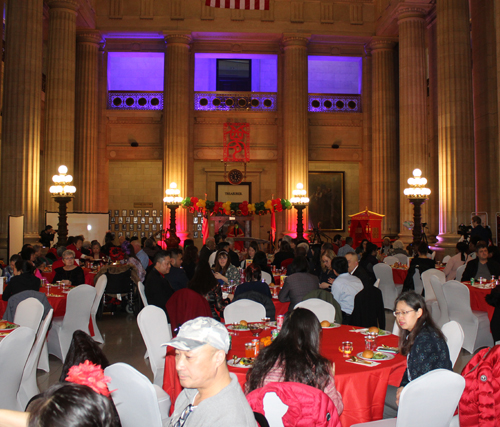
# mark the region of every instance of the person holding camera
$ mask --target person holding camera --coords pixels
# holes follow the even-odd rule
[[[484,227],[481,225],[482,219],[478,216],[473,216],[472,219],[472,227],[473,227],[470,233],[471,237],[471,239],[476,236],[480,238],[479,240],[485,241],[488,246],[491,239],[492,241],[492,234],[490,228]]]
[[[51,225],[47,225],[44,230],[43,229],[40,233],[40,238],[39,240],[44,247],[49,247],[51,246],[51,242],[54,240],[54,236],[56,232]]]

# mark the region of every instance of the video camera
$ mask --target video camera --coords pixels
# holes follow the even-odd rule
[[[467,242],[469,241],[471,233],[472,227],[473,226],[468,225],[468,226],[464,224],[460,224],[458,227],[457,235],[458,234],[462,236],[463,236],[463,240]]]

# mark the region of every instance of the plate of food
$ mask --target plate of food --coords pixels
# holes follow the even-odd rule
[[[370,361],[385,361],[394,359],[394,354],[379,351],[365,350],[365,351],[358,353],[357,356],[359,358]]]
[[[234,323],[230,325],[227,326],[228,331],[229,330],[236,331],[249,331],[250,329],[248,323],[245,321],[243,320],[239,322],[241,323]]]
[[[358,329],[354,329],[351,331],[362,333],[360,334],[366,335],[370,333],[378,333],[379,336],[385,336],[390,335],[393,333],[392,332],[380,329],[381,328],[375,327],[369,327],[371,328]]]
[[[250,368],[253,364],[255,359],[251,358],[237,358],[235,355],[232,359],[228,360],[227,364],[229,366],[246,369]]]
[[[326,320],[325,320],[321,322],[321,327],[324,329],[331,329],[340,327],[341,325],[336,323],[332,323]]]
[[[0,320],[0,332],[10,332],[15,329],[19,327],[19,325],[6,321],[2,320],[1,322]]]

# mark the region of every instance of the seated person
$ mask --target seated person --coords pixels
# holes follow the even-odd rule
[[[395,240],[397,241],[393,242],[393,246],[392,255],[401,254],[408,256],[408,252],[404,249],[404,243],[400,240]]]
[[[470,281],[472,277],[477,280],[481,277],[487,280],[491,280],[492,276],[499,277],[500,275],[500,265],[488,258],[488,248],[485,242],[479,241],[476,246],[476,258],[468,261],[462,277],[462,281]]]
[[[270,346],[262,348],[247,376],[246,388],[245,392],[248,393],[271,382],[297,382],[317,388],[326,393],[332,400],[339,415],[343,412],[343,406],[342,397],[335,387],[334,370],[330,362],[319,353],[322,328],[316,316],[309,310],[302,308],[297,308],[287,315],[280,333]]]
[[[344,256],[348,253],[350,252],[354,252],[355,250],[351,245],[353,244],[353,240],[352,237],[349,236],[345,238],[345,245],[341,247],[340,248],[337,255],[340,256]]]
[[[246,292],[252,291],[256,291],[271,298],[272,296],[269,287],[266,283],[261,281],[261,271],[260,267],[256,264],[252,262],[245,270],[245,274],[246,282],[237,286],[234,296],[235,297]]]
[[[430,313],[427,308],[424,298],[411,290],[402,294],[396,299],[394,316],[401,331],[399,338],[399,346],[400,354],[407,357],[407,366],[399,387],[388,386],[384,409],[384,418],[396,418],[401,393],[404,387],[417,378],[435,369],[445,369],[452,370],[452,366],[448,347],[444,336],[441,331],[435,324]]]
[[[382,246],[380,249],[380,254],[383,255],[388,256],[393,254],[393,250],[391,246],[391,241],[389,237],[384,237],[383,239]]]
[[[230,285],[231,281],[235,284],[239,283],[240,275],[238,269],[231,264],[229,258],[228,252],[224,250],[218,250],[215,259],[214,271],[214,275],[221,285],[225,283]]]
[[[56,268],[54,277],[53,282],[61,281],[65,284],[71,286],[77,286],[85,283],[85,275],[83,269],[75,264],[75,253],[71,250],[65,250],[62,257],[64,263],[63,267]]]
[[[181,268],[183,261],[183,251],[180,249],[173,249],[171,252],[171,267],[169,272],[166,276],[170,284],[175,291],[186,288],[189,280],[185,271]]]
[[[22,259],[18,259],[14,265],[14,275],[5,289],[2,296],[3,301],[7,301],[11,296],[23,291],[30,290],[39,291],[40,287],[40,279],[34,276],[34,272],[35,266],[29,261],[23,261]]]
[[[199,317],[183,324],[176,338],[166,344],[175,348],[175,358],[176,368],[181,385],[184,389],[177,398],[174,410],[170,420],[170,426],[183,426],[252,427],[256,426],[254,415],[242,391],[241,387],[235,374],[229,373],[226,362],[226,355],[229,350],[230,341],[227,329],[219,322],[209,317]]]
[[[376,277],[373,268],[378,262],[376,257],[377,253],[377,246],[369,241],[366,246],[366,250],[362,253],[361,258],[359,262],[359,265],[364,268],[364,269],[371,277],[374,283],[376,281]]]
[[[257,251],[254,256],[253,261],[253,263],[258,265],[260,267],[261,271],[261,272],[265,272],[269,274],[272,278],[273,277],[272,272],[267,263],[267,257],[265,252],[261,251]]]
[[[403,287],[403,292],[415,289],[413,278],[415,273],[417,267],[421,276],[424,271],[435,268],[435,261],[427,257],[428,251],[428,247],[425,242],[421,242],[417,248],[418,256],[413,258],[410,264],[406,278]]]
[[[13,254],[9,260],[9,265],[4,269],[2,273],[5,278],[6,276],[6,283],[9,283],[10,279],[14,276],[14,266],[16,261],[18,260],[22,260],[21,256],[17,254]]]
[[[281,290],[278,297],[280,302],[290,302],[288,311],[291,312],[297,303],[301,302],[308,293],[319,288],[319,280],[317,276],[313,275],[308,272],[308,260],[304,257],[295,257],[292,263],[293,269],[295,273],[287,277]]]
[[[342,311],[343,323],[345,324],[349,324],[351,314],[354,308],[354,299],[357,293],[363,290],[363,285],[360,279],[353,275],[349,274],[348,267],[348,260],[344,257],[336,257],[333,261],[332,268],[337,277],[333,283],[331,292],[334,298],[340,305]]]
[[[290,243],[283,239],[280,246],[280,250],[275,254],[274,259],[272,263],[272,265],[276,266],[277,269],[281,268],[281,263],[285,260],[292,258],[294,258],[294,254],[291,248]]]
[[[171,259],[169,251],[160,251],[155,254],[153,264],[153,268],[147,276],[144,284],[145,288],[145,292],[148,304],[157,306],[158,307],[165,311],[168,320],[168,314],[166,308],[166,304],[168,300],[174,292],[170,284],[165,276],[167,275],[171,267]]]
[[[105,257],[105,255],[102,251],[101,253],[101,247],[100,243],[96,240],[95,240],[91,242],[91,249],[90,258],[94,259],[95,260],[99,260]]]
[[[322,269],[319,278],[320,284],[320,288],[324,289],[331,290],[331,286],[336,277],[332,269],[332,262],[336,256],[333,250],[328,249],[323,251],[321,255],[321,265]]]
[[[82,236],[77,236],[73,238],[73,243],[67,245],[67,249],[73,251],[76,259],[85,258],[81,250],[83,245],[84,240]]]
[[[466,242],[458,242],[456,246],[456,255],[450,258],[444,270],[444,273],[446,277],[446,281],[452,280],[456,280],[456,272],[458,268],[466,263],[469,259],[467,252],[468,250],[468,246]]]

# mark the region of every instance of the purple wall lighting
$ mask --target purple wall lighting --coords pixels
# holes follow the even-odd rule
[[[319,94],[361,94],[362,84],[362,57],[318,56],[308,56],[308,92]]]
[[[277,80],[278,75],[277,70],[277,55],[241,54],[205,53],[195,53],[195,76],[194,87],[196,92],[207,91],[216,91],[217,59],[252,59],[252,92],[277,92],[278,83]]]
[[[164,53],[152,52],[108,52],[108,91],[153,91],[162,92],[164,89]]]

